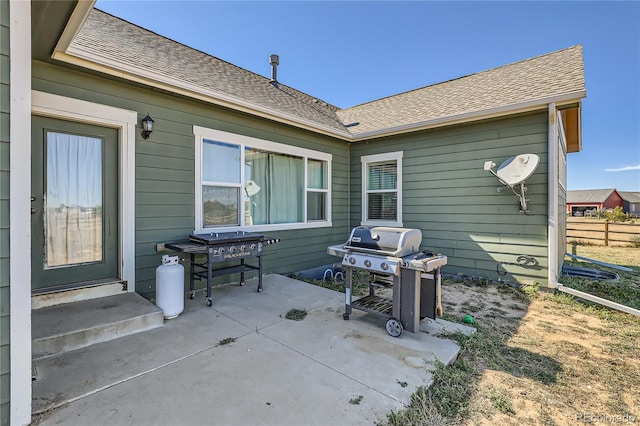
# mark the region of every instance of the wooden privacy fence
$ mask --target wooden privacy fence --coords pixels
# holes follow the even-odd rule
[[[640,246],[640,224],[636,223],[626,223],[610,222],[607,220],[598,220],[594,219],[567,217],[567,240],[606,246],[612,245],[621,246]]]

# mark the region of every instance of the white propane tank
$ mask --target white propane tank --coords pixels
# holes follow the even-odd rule
[[[179,262],[179,256],[162,255],[162,264],[156,270],[156,305],[163,310],[165,320],[177,317],[184,309],[184,267]]]

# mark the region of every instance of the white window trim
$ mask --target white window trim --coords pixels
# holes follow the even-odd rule
[[[362,156],[361,159],[361,166],[362,184],[361,188],[362,198],[361,225],[370,226],[386,226],[403,227],[402,219],[403,215],[402,182],[402,168],[403,151],[397,151],[386,153]],[[367,164],[372,163],[385,161],[396,160],[397,164],[397,185],[396,189],[397,193],[397,221],[368,220],[366,218],[368,209],[366,183],[367,185]]]
[[[61,119],[113,128],[118,130],[119,146],[118,162],[119,174],[119,239],[119,278],[130,283],[128,287],[129,293],[135,291],[135,239],[135,130],[137,122],[137,112],[63,96],[32,90],[32,114],[41,116]]]
[[[231,232],[240,230],[260,232],[299,229],[331,227],[332,223],[331,213],[332,209],[332,198],[331,194],[332,180],[331,172],[332,166],[332,154],[256,138],[193,125],[193,131],[195,143],[195,233],[222,232]],[[303,210],[305,222],[285,224],[275,224],[236,226],[224,226],[212,228],[204,228],[202,224],[202,173],[203,165],[202,146],[205,139],[243,146],[249,146],[268,151],[301,157],[327,161],[327,190],[307,188],[306,160],[304,177],[305,199]],[[307,211],[306,194],[307,191],[327,193],[327,219],[323,221],[306,221]],[[240,202],[240,217],[244,218],[244,205]],[[244,167],[241,167],[241,182],[244,182]],[[243,149],[240,155],[244,155]]]

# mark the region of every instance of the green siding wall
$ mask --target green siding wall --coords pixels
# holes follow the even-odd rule
[[[89,75],[49,64],[33,62],[33,89],[136,111],[141,119],[148,112],[155,121],[153,133],[148,141],[142,140],[137,129],[136,153],[136,291],[147,297],[153,297],[155,293],[155,270],[162,256],[155,251],[156,244],[183,239],[194,230],[194,139],[192,126],[196,125],[330,153],[332,154],[332,207],[333,227],[273,232],[268,235],[280,237],[282,242],[265,250],[264,265],[265,273],[288,273],[333,262],[335,258],[326,255],[326,246],[345,241],[348,234],[348,189],[349,148],[346,143],[267,120],[149,90],[113,80]],[[229,276],[225,281],[236,280]]]
[[[500,278],[506,281],[535,282],[546,283],[547,265],[547,112],[543,112],[419,132],[355,144],[351,148],[351,224],[356,227],[361,221],[361,156],[403,150],[403,226],[422,229],[423,235],[423,247],[433,249],[449,256],[446,273],[483,277],[494,280],[498,278],[498,270],[505,275]],[[498,192],[499,181],[483,169],[484,162],[491,159],[498,164],[510,157],[522,153],[537,153],[542,160],[535,173],[526,183],[530,214],[519,213],[518,198],[508,189]],[[521,255],[533,256],[538,262],[537,266],[523,267],[516,259]]]
[[[0,0],[0,425],[8,425],[10,420],[10,352],[9,348],[10,340],[9,260],[9,143],[10,139],[9,124],[10,108],[9,41],[9,0]]]

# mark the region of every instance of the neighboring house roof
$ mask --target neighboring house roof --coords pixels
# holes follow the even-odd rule
[[[581,45],[403,93],[349,108],[341,109],[280,83],[276,85],[271,84],[269,79],[162,36],[96,9],[91,9],[81,28],[68,36],[64,34],[53,55],[54,58],[231,108],[328,134],[352,141],[503,115],[541,108],[554,101],[556,105],[576,103],[586,96]]]
[[[573,190],[567,191],[567,204],[578,203],[602,203],[614,192],[618,192],[614,189],[598,189],[594,190]]]
[[[636,192],[618,191],[619,195],[624,199],[622,200],[632,203],[640,203],[640,192]]]

